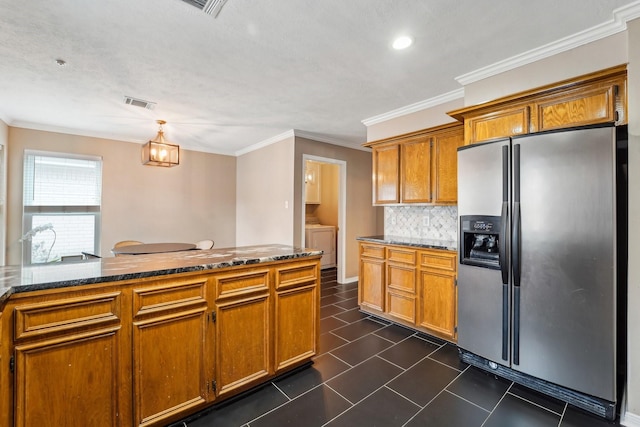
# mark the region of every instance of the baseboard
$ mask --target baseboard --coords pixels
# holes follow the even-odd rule
[[[623,411],[620,421],[620,424],[627,427],[640,427],[640,415],[635,414],[627,411]]]
[[[358,276],[353,276],[355,277],[346,278],[341,282],[338,283],[342,284],[346,284],[356,282],[358,281]]]

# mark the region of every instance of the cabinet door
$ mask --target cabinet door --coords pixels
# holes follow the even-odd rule
[[[269,294],[270,282],[269,269],[262,268],[214,277],[216,293],[216,343],[215,347],[216,385],[218,396],[225,396],[256,384],[270,375],[270,298]]]
[[[133,376],[135,401],[134,406],[135,426],[164,425],[170,420],[178,418],[182,414],[194,409],[213,399],[213,391],[207,389],[213,378],[211,362],[208,357],[206,333],[208,329],[206,291],[206,279],[196,279],[176,281],[164,281],[159,284],[133,290]]]
[[[624,80],[619,81],[608,81],[595,83],[589,86],[573,90],[565,91],[559,94],[543,98],[536,102],[536,108],[539,124],[538,131],[601,123],[612,122],[622,119],[619,113],[617,118],[616,112],[625,112],[619,101],[619,95],[624,88]]]
[[[440,204],[455,204],[457,201],[457,148],[464,144],[464,132],[461,125],[456,131],[436,135],[433,139],[433,148],[434,158],[432,170],[433,194],[433,202]]]
[[[120,327],[83,334],[75,334],[15,347],[15,379],[16,389],[15,412],[15,426],[26,427],[55,426],[120,426],[119,402],[122,398],[119,383],[121,376],[118,359],[119,355]]]
[[[465,143],[469,144],[496,138],[529,133],[531,124],[530,105],[517,105],[495,111],[493,111],[465,119],[466,132],[465,139]]]
[[[13,366],[14,376],[14,426],[74,426],[78,425],[113,426],[128,424],[127,412],[129,395],[122,381],[126,376],[126,362],[121,353],[123,345],[121,318],[121,292],[114,292],[66,294],[57,299],[53,295],[49,301],[28,300],[5,312],[12,319],[15,345]],[[3,390],[3,397],[9,398],[7,390]]]
[[[431,197],[431,138],[424,136],[419,136],[408,140],[401,143],[401,158],[400,163],[401,167],[400,180],[401,197],[400,202],[405,203],[428,203],[432,201]]]
[[[453,340],[456,334],[455,330],[456,324],[456,297],[455,274],[450,272],[433,270],[422,270],[420,273],[420,285],[421,290],[420,301],[420,312],[419,325],[432,331],[436,335]]]
[[[304,262],[296,265],[276,269],[275,285],[276,289],[275,298],[275,369],[276,375],[317,354],[319,335],[319,285],[319,266],[317,262]]]
[[[384,311],[384,307],[385,263],[384,259],[361,258],[360,263],[360,271],[358,291],[358,301],[360,306],[378,311]]]
[[[399,148],[398,144],[393,144],[379,147],[374,147],[372,152],[373,160],[373,188],[374,204],[399,203]]]

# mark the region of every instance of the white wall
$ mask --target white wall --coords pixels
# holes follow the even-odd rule
[[[132,239],[147,242],[161,242],[168,241],[193,242],[207,238],[213,239],[217,246],[235,246],[235,182],[236,162],[235,157],[181,150],[181,165],[171,168],[147,166],[141,164],[141,144],[18,128],[9,127],[8,161],[8,194],[7,259],[9,264],[19,264],[21,260],[21,245],[18,240],[22,233],[22,198],[23,154],[25,149],[29,149],[102,156],[103,162],[101,256],[112,256],[110,250],[116,241]]]
[[[628,299],[628,350],[627,411],[633,414],[634,426],[640,426],[640,265],[637,261],[640,257],[640,232],[637,227],[630,226],[629,231]],[[640,218],[640,18],[628,23],[628,41],[629,53],[628,76],[629,128],[629,218],[630,222]]]
[[[374,141],[407,133],[455,122],[456,120],[449,116],[447,112],[464,107],[464,100],[461,96],[461,98],[441,104],[437,105],[433,107],[370,125],[367,128],[367,142]]]
[[[294,197],[293,193],[294,165],[294,138],[290,137],[284,140],[237,157],[237,191],[236,195],[237,205],[237,221],[236,242],[238,246],[262,244],[273,244],[277,243],[290,245],[294,244],[293,227]]]
[[[6,225],[7,227],[6,219],[7,215],[6,210],[7,175],[7,159],[8,135],[8,127],[4,121],[0,120],[0,266],[4,266],[6,262]]]
[[[619,33],[614,35],[535,62],[464,86],[465,97],[464,106],[471,106],[530,89],[542,86],[625,63],[627,62],[627,39],[625,33]]]

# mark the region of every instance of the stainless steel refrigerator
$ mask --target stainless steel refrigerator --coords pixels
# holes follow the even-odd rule
[[[618,280],[623,270],[620,252],[626,252],[626,206],[622,208],[625,186],[620,154],[625,146],[626,129],[605,125],[569,129],[498,140],[462,147],[458,151],[459,268],[458,273],[458,344],[464,361],[561,399],[610,419],[614,418],[617,392],[618,325],[619,307],[624,301]]]

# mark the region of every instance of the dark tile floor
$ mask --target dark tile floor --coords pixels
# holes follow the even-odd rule
[[[362,314],[357,307],[357,283],[341,285],[336,282],[336,269],[322,271],[321,326],[320,351],[312,366],[271,382],[230,402],[195,415],[173,425],[192,427],[267,427],[361,426],[502,427],[590,427],[619,426],[618,422],[608,422],[564,403],[467,365],[459,360],[456,347],[438,339]]]

